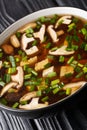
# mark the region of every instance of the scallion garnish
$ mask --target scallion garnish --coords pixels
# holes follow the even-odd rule
[[[5,74],[4,76],[4,80],[7,84],[8,83],[11,81],[11,75],[9,74]]]
[[[49,49],[50,48],[52,43],[50,42],[48,42],[45,47],[47,49]]]
[[[65,58],[63,58],[65,57],[61,55],[59,58],[59,62],[62,63],[63,63]]]
[[[14,68],[8,68],[8,74],[12,74],[16,72],[16,67],[12,67]]]
[[[0,81],[0,86],[4,87],[6,83],[4,81]]]
[[[66,95],[70,95],[71,93],[71,88],[66,88]]]
[[[13,104],[12,108],[17,108],[19,104],[18,102],[17,102]]]
[[[75,76],[75,78],[79,78],[85,73],[81,72]]]
[[[67,64],[71,64],[73,62],[74,58],[74,56],[70,57],[70,58],[67,62]]]
[[[42,94],[41,90],[40,90],[36,92],[36,96],[41,96]]]
[[[47,77],[51,78],[57,76],[57,73],[56,72],[52,72],[50,73],[49,73]]]
[[[16,67],[16,64],[14,56],[9,56],[9,60],[12,66],[12,67]]]
[[[60,88],[56,88],[53,90],[53,94],[55,94],[59,92]]]
[[[61,81],[58,79],[51,81],[51,84],[52,86],[59,83]]]
[[[29,74],[24,75],[24,78],[25,80],[30,79],[32,74],[31,73]]]
[[[87,67],[83,67],[83,69],[82,69],[84,73],[87,73]]]
[[[45,97],[41,99],[42,102],[46,102],[49,98],[48,96]]]

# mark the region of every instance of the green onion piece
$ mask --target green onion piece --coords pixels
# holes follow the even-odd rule
[[[25,56],[23,58],[22,56],[22,61],[27,61],[27,58],[29,57]]]
[[[13,56],[9,56],[10,64],[11,62],[12,67],[16,67],[16,65],[15,58]]]
[[[86,28],[82,28],[81,31],[84,36],[85,34],[86,36],[87,32]]]
[[[87,73],[87,67],[83,67],[83,72],[86,73]]]
[[[27,101],[21,101],[21,103],[20,101],[21,105],[26,105],[27,103]]]
[[[46,102],[49,98],[48,96],[45,97],[41,99],[42,102]]]
[[[3,65],[5,68],[10,68],[11,67],[9,63],[10,62],[5,61],[4,60]]]
[[[12,68],[8,68],[8,74],[12,74],[16,72],[16,68],[14,67]]]
[[[80,54],[76,55],[78,56],[78,60],[82,60],[80,59],[82,58]]]
[[[43,23],[46,22],[46,17],[43,16],[39,18],[39,21]]]
[[[85,76],[86,80],[87,78],[87,73]]]
[[[9,74],[5,74],[4,77],[5,82],[8,83],[11,81],[11,75]]]
[[[4,81],[0,81],[0,86],[4,87],[5,86],[5,82]]]
[[[65,58],[63,57],[65,56],[60,56],[59,58],[59,62],[62,63],[63,63]]]
[[[75,78],[79,78],[85,73],[81,72],[75,76]]]
[[[48,63],[43,67],[47,68],[51,66],[51,63]]]
[[[16,57],[15,56],[15,61],[18,62],[20,62],[20,58]]]
[[[72,76],[72,73],[68,73],[64,75],[67,79],[68,78]]]
[[[37,40],[34,40],[32,44],[32,46],[38,45],[36,44],[38,43]]]
[[[45,80],[45,84],[48,85],[49,85],[50,81],[49,78],[46,78]]]
[[[17,108],[19,104],[17,101],[15,104],[13,104],[12,108]]]
[[[66,94],[66,92],[64,91],[61,91],[58,93],[60,96]]]
[[[38,74],[35,70],[31,70],[31,72],[34,76],[38,76]]]
[[[65,20],[60,20],[58,24],[61,25],[64,21]]]
[[[70,95],[71,93],[71,88],[66,88],[66,95]]]
[[[51,84],[52,86],[59,83],[61,81],[58,79],[51,81]]]
[[[53,60],[54,58],[54,56],[52,55],[47,55],[47,57],[49,60]]]
[[[64,83],[62,81],[59,85],[59,88],[63,88],[64,87]]]
[[[73,18],[72,21],[74,23],[76,23],[80,20],[77,18]]]
[[[70,58],[67,62],[67,64],[71,64],[73,62],[74,58],[74,56],[70,57]]]
[[[72,45],[72,49],[76,51],[77,49],[78,51],[78,45]]]
[[[75,28],[76,28],[76,27],[75,23],[72,23],[68,25],[68,30],[67,31],[69,32]]]
[[[58,84],[55,84],[51,86],[50,89],[52,89],[60,87]]]
[[[26,34],[30,34],[34,33],[34,31],[30,26],[30,28],[26,30]]]
[[[35,90],[35,86],[33,85],[31,86],[30,87],[30,91],[34,91]]]
[[[5,98],[1,98],[3,99],[0,99],[0,103],[4,105],[7,105],[7,100]]]
[[[49,73],[47,77],[51,78],[57,76],[57,73],[56,72],[52,72],[50,73]]]
[[[56,88],[53,90],[53,94],[55,94],[59,92],[60,88]]]
[[[81,67],[77,66],[75,69],[75,72],[79,73],[81,71]]]
[[[84,65],[79,63],[78,62],[78,66],[82,68]]]
[[[86,43],[84,50],[87,51],[87,45]]]
[[[51,50],[52,52],[57,50],[59,48],[57,47],[53,47]]]
[[[51,47],[52,43],[50,42],[49,41],[45,47],[47,49],[49,49]]]
[[[55,14],[50,20],[51,25],[52,24],[56,24],[55,23],[58,18],[58,15]]]
[[[73,40],[76,40],[74,41],[79,42],[79,38],[76,34],[73,36]]]
[[[20,32],[16,32],[17,39],[18,38],[22,37],[21,36],[21,33]]]
[[[24,71],[27,71],[29,67],[29,65],[24,65],[23,68]]]
[[[3,56],[3,52],[0,52],[0,58],[4,57]]]
[[[31,74],[27,74],[25,75],[24,76],[25,81],[26,80],[31,78]]]
[[[41,96],[42,94],[41,90],[40,90],[36,92],[36,96]]]

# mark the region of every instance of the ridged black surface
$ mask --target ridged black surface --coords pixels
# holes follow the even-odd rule
[[[85,96],[83,93],[80,97],[80,103],[79,100],[77,105],[65,110],[65,109],[58,114],[56,116],[43,119],[37,119],[31,120],[19,117],[16,117],[6,113],[4,111],[0,111],[0,130],[87,130],[87,101],[87,96]],[[41,9],[58,6],[69,6],[76,7],[87,10],[87,1],[85,0],[47,0],[0,0],[0,34],[6,28],[17,20],[26,15]],[[86,95],[86,93],[85,91],[85,95]],[[84,98],[82,97],[86,97],[86,98]]]

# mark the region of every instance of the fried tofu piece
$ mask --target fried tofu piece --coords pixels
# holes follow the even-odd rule
[[[74,68],[71,66],[62,66],[60,70],[60,77],[62,77],[69,73],[72,73],[73,75],[74,71]]]

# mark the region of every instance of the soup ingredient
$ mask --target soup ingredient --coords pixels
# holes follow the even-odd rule
[[[46,103],[37,103],[39,102],[39,98],[33,98],[29,104],[23,105],[19,105],[19,107],[20,109],[29,110],[41,108],[48,106],[48,105],[47,101]]]
[[[39,38],[41,43],[44,41],[45,29],[46,28],[45,25],[42,25],[39,31],[40,32],[37,32],[33,34],[35,38]]]
[[[6,54],[12,54],[14,51],[14,49],[11,45],[5,44],[1,46],[3,47],[2,48]]]
[[[74,72],[74,68],[71,66],[62,66],[60,69],[60,77],[66,76],[65,75],[70,73],[73,74]]]
[[[48,68],[44,70],[43,69],[42,75],[43,77],[47,77],[50,73],[54,72],[54,66],[52,66]]]
[[[31,92],[30,92],[26,94],[22,97],[20,98],[20,102],[30,100],[32,98],[36,97],[37,96],[37,92],[35,91]]]
[[[9,83],[5,86],[3,88],[0,93],[0,97],[2,97],[10,88],[15,87],[16,87],[18,83],[16,82],[11,82]]]
[[[63,30],[59,30],[58,32],[57,30],[57,35],[60,36],[64,34],[64,31]]]
[[[20,43],[17,37],[15,36],[17,35],[13,35],[10,37],[10,41],[12,45],[16,48],[20,47]]]
[[[59,39],[57,38],[57,34],[53,28],[53,25],[49,25],[47,29],[48,33],[49,33],[51,38],[52,38],[53,42],[58,42]]]
[[[35,28],[36,27],[36,23],[32,22],[33,23],[29,23],[19,29],[18,32],[23,33],[28,29],[31,28]]]
[[[54,51],[53,50],[49,50],[49,54],[54,55],[70,55],[75,53],[75,51],[71,50],[73,51],[67,51],[66,49],[67,47],[68,46],[64,45],[63,46],[59,48]]]
[[[17,74],[13,75],[11,75],[12,82],[13,81],[18,83],[18,85],[16,87],[18,90],[21,86],[22,88],[24,77],[24,73],[22,67],[19,66],[15,69],[17,69]]]
[[[70,24],[72,20],[71,21],[72,16],[71,16],[67,15],[69,16],[64,16],[59,19],[58,20],[56,23],[55,28],[59,28],[57,27],[61,24],[59,23],[64,24]]]
[[[36,63],[35,66],[35,70],[38,71],[42,70],[46,67],[44,66],[49,63],[49,60],[47,59],[45,59],[41,61]]]

